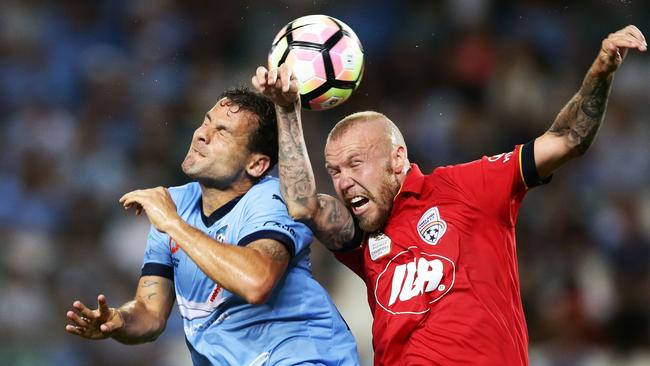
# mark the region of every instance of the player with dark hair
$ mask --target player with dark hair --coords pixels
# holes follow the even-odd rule
[[[246,90],[232,90],[225,93],[212,109],[207,112],[201,125],[194,133],[189,150],[182,164],[182,171],[195,181],[179,187],[138,190],[125,194],[120,200],[125,209],[133,207],[138,215],[144,210],[152,224],[148,237],[142,274],[137,289],[135,299],[117,308],[108,307],[105,295],[98,295],[98,309],[90,309],[77,300],[67,315],[72,323],[66,326],[67,332],[89,339],[113,338],[127,345],[155,340],[163,331],[175,298],[183,320],[186,340],[194,365],[359,365],[354,338],[324,289],[312,278],[309,257],[312,234],[308,227],[292,220],[280,195],[279,179],[266,176],[277,160],[277,130],[274,105],[268,98]]]
[[[278,156],[277,124],[275,108],[268,98],[260,98],[259,94],[249,92],[247,89],[234,88],[225,91],[219,96],[219,100],[226,99],[232,103],[251,112],[258,117],[259,126],[250,133],[248,143],[248,147],[251,152],[261,153],[270,158],[268,172],[277,164]]]
[[[396,126],[384,115],[376,112],[356,113],[340,121],[329,134],[325,149],[326,166],[340,200],[316,193],[315,182],[303,138],[296,81],[286,67],[270,70],[260,67],[253,79],[254,86],[276,102],[280,142],[279,166],[282,192],[292,216],[307,223],[322,242],[335,252],[337,258],[361,277],[367,286],[368,301],[373,315],[373,342],[376,365],[528,365],[528,336],[520,297],[514,229],[521,201],[531,187],[547,182],[552,173],[567,161],[583,155],[592,143],[603,120],[614,74],[629,49],[647,50],[645,38],[636,26],[628,26],[605,39],[578,92],[559,113],[549,130],[529,143],[516,146],[513,151],[454,166],[440,167],[427,176],[409,162],[403,137]]]

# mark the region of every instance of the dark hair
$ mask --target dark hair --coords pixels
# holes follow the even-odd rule
[[[274,103],[264,95],[251,91],[247,88],[243,87],[239,87],[226,90],[220,95],[219,99],[227,98],[232,103],[249,112],[257,116],[258,122],[257,128],[253,131],[249,137],[248,149],[252,152],[266,154],[270,159],[270,164],[269,168],[264,175],[274,168],[278,160],[278,140],[277,121]]]

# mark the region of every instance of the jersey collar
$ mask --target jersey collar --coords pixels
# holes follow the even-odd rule
[[[411,167],[407,175],[405,180],[400,189],[398,195],[403,192],[406,192],[418,194],[421,192],[424,181],[424,176],[419,168],[417,164],[411,163],[410,166]]]
[[[243,196],[242,195],[232,199],[232,200],[223,205],[216,210],[210,215],[206,216],[203,210],[202,203],[202,196],[200,196],[197,203],[201,216],[202,221],[207,228],[211,227],[214,223],[223,217],[231,211]]]

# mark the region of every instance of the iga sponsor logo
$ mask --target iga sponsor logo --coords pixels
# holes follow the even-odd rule
[[[431,304],[437,301],[452,289],[455,279],[455,263],[442,255],[423,253],[416,254],[410,250],[417,250],[417,247],[413,246],[391,258],[384,271],[378,277],[376,281],[375,296],[377,303],[385,310],[393,314],[420,314],[428,312]]]

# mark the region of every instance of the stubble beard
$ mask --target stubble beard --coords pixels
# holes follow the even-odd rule
[[[190,158],[190,154],[188,153],[185,158],[181,165],[181,169],[185,175],[186,175],[192,179],[195,180],[200,177],[200,173],[196,167],[197,161],[187,161],[192,158]]]
[[[184,174],[194,181],[199,182],[202,186],[215,188],[220,189],[227,188],[227,184],[216,178],[207,174],[204,167],[202,168],[197,161],[189,162],[187,161],[188,157],[187,156],[181,165],[181,168]]]
[[[388,164],[385,171],[385,175],[376,198],[374,197],[371,198],[377,206],[378,212],[375,218],[369,218],[359,217],[359,226],[364,232],[371,233],[375,233],[384,227],[392,211],[394,197],[396,196],[400,188],[400,184],[396,176],[392,172],[391,164]]]

